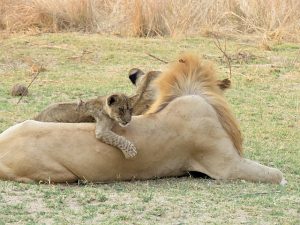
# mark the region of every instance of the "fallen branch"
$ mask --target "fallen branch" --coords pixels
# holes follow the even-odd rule
[[[147,55],[157,60],[166,64],[170,63],[168,62],[153,55],[149,53],[146,53]]]
[[[73,52],[75,51],[71,49],[66,47],[54,45],[42,45],[38,47],[43,48],[54,49],[65,50],[73,51]]]
[[[245,193],[235,196],[236,197],[248,196],[255,195],[263,195],[277,193],[281,193],[281,191],[272,191],[268,192],[259,192],[249,193]]]
[[[215,35],[214,34],[215,40],[214,38],[214,43],[218,49],[222,52],[227,62],[227,63],[229,70],[229,80],[231,80],[232,75],[232,71],[231,60],[227,53],[226,52],[227,45],[226,44],[226,40],[225,38],[224,45],[224,50],[222,47],[218,37]]]

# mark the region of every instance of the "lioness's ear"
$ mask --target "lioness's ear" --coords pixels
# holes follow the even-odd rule
[[[136,85],[136,80],[137,82],[138,77],[145,74],[141,69],[137,68],[132,68],[129,72],[129,78],[132,83],[132,84]]]
[[[221,90],[224,90],[230,88],[231,84],[231,81],[230,80],[226,78],[227,79],[219,80],[218,81],[218,85]]]
[[[114,104],[117,100],[118,96],[116,95],[112,95],[108,97],[107,100],[107,105],[110,106]]]

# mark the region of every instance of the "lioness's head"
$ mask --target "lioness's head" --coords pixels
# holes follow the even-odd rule
[[[160,71],[150,71],[145,73],[141,69],[137,68],[132,68],[129,72],[128,77],[130,80],[132,84],[136,86],[136,94],[130,97],[133,104],[133,114],[135,115],[139,115],[144,114],[155,100],[157,91],[155,88],[154,83],[155,79],[159,77],[162,72]],[[228,78],[223,80],[219,80],[218,79],[217,84],[220,89],[220,93],[231,87],[231,82]]]
[[[151,78],[152,79],[148,81],[146,85],[146,89],[147,87],[149,92],[149,88],[153,80],[157,78],[162,72],[160,71],[150,71],[146,73],[141,70],[142,69],[136,68],[132,68],[129,72],[128,78],[130,79],[131,83],[137,87],[137,89],[139,89],[143,86],[147,79],[146,78],[150,76]],[[220,90],[225,91],[225,90],[230,88],[231,86],[231,81],[228,79],[224,79],[222,80],[218,80],[217,85],[219,86]]]
[[[146,73],[145,73],[141,70],[137,68],[134,68],[129,71],[129,76],[128,76],[130,80],[136,87],[136,94],[130,97],[133,104],[133,114],[136,115],[140,115],[147,111],[151,104],[154,102],[156,94],[156,90],[153,85],[155,79],[159,76],[161,72],[159,71],[150,71]]]
[[[115,94],[108,96],[106,99],[105,108],[104,106],[105,111],[109,116],[111,118],[117,122],[122,126],[126,126],[131,120],[132,112],[132,105],[130,99],[126,95],[122,94]]]

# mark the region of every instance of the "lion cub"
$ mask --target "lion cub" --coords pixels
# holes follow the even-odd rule
[[[135,146],[131,142],[125,138],[116,134],[111,130],[116,123],[119,123],[119,125],[124,126],[128,124],[131,120],[132,112],[131,101],[126,95],[122,94],[112,94],[114,95],[100,97],[84,102],[80,100],[76,109],[81,112],[89,115],[95,118],[96,122],[96,131],[95,129],[96,138],[107,144],[111,145],[120,149],[123,153],[126,158],[130,158],[134,157],[137,153]]]

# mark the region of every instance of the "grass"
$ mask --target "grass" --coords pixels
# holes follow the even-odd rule
[[[285,188],[277,185],[243,182],[245,181],[223,182],[189,177],[103,184],[42,185],[0,181],[0,224],[159,224],[291,224],[300,224],[300,218],[300,145],[299,141],[300,59],[300,46],[292,43],[283,43],[272,46],[272,51],[264,51],[255,45],[232,40],[227,42],[227,53],[231,56],[233,63],[233,87],[225,93],[240,123],[244,136],[245,157],[258,161],[266,165],[279,168],[284,174],[289,183]],[[165,66],[149,57],[144,52],[149,52],[163,59],[171,61],[181,52],[191,50],[199,53],[216,63],[216,68],[221,77],[227,77],[228,70],[224,59],[213,43],[213,39],[203,38],[171,39],[146,39],[107,37],[94,34],[67,33],[63,34],[44,34],[36,36],[17,35],[4,39],[0,39],[0,132],[18,122],[32,117],[51,102],[68,101],[110,93],[116,91],[130,93],[135,92],[127,78],[127,71],[133,67],[139,67],[145,70],[154,69],[163,69]],[[17,106],[18,97],[11,97],[9,92],[14,83],[28,84],[32,78],[29,71],[33,64],[42,65],[48,70],[42,73],[30,88],[30,95],[26,97]]]

